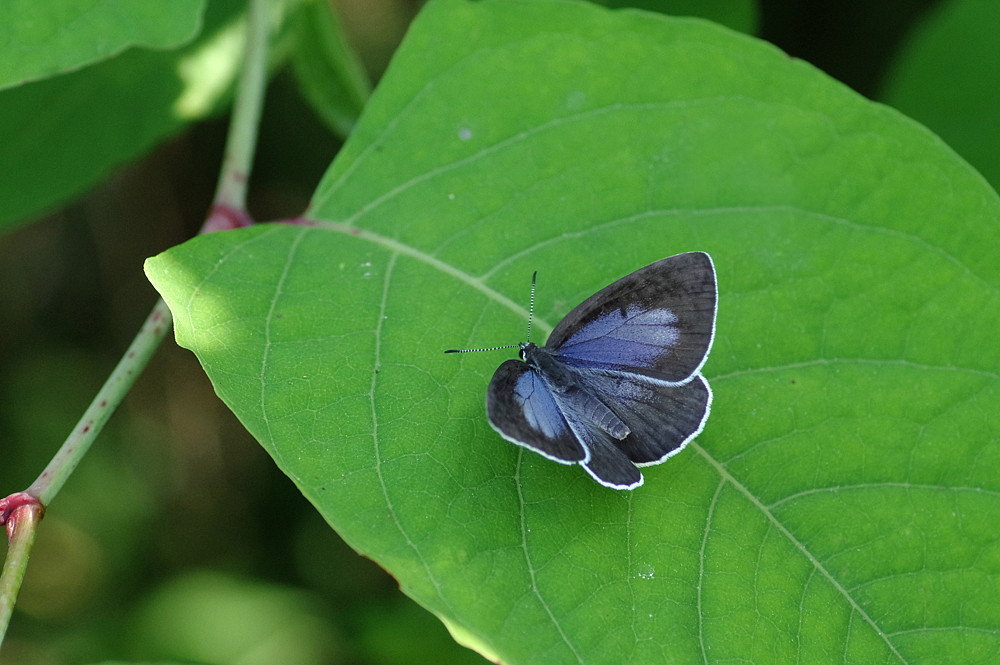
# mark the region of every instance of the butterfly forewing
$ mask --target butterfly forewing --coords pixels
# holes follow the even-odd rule
[[[709,256],[701,252],[691,252],[662,259],[619,280],[599,291],[571,311],[554,329],[547,342],[547,347],[557,353],[561,361],[572,367],[613,372],[626,372],[669,383],[685,383],[695,375],[704,363],[713,340],[717,296],[714,266]]]
[[[487,391],[487,410],[488,420],[496,431],[509,441],[533,450],[553,460],[563,463],[576,463],[586,460],[588,453],[569,426],[553,395],[545,386],[541,376],[526,364],[516,360],[507,360],[496,370]]]

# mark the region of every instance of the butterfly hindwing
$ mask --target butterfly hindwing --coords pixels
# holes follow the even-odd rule
[[[587,451],[569,426],[564,415],[540,375],[526,364],[517,360],[507,360],[496,370],[487,390],[487,415],[491,426],[507,440],[535,451],[552,460],[567,464],[584,461],[588,456]]]
[[[618,446],[619,442],[599,430],[588,430],[588,448],[590,452],[590,457],[587,461],[582,463],[585,469],[596,481],[605,486],[615,489],[630,490],[642,485],[644,480],[640,471],[623,453]]]
[[[573,367],[614,372],[627,372],[674,384],[688,381],[701,369],[713,341],[717,297],[715,271],[710,257],[702,252],[691,252],[665,258],[628,275],[599,291],[571,311],[554,329],[547,342],[547,347],[557,352],[562,362]]]
[[[652,381],[638,375],[591,373],[581,373],[578,379],[582,386],[608,406],[631,430],[628,436],[614,443],[631,462],[640,465],[656,464],[679,452],[692,439],[700,433],[709,415],[712,393],[705,378],[699,374],[687,383],[675,385]]]

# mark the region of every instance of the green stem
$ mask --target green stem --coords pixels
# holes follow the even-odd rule
[[[170,312],[163,301],[159,299],[133,341],[64,443],[43,471],[26,491],[47,506],[65,483],[115,410],[128,392],[170,328],[172,319]]]
[[[26,571],[28,557],[35,538],[38,524],[44,512],[42,505],[24,505],[7,518],[14,523],[11,534],[7,556],[0,579],[0,643],[9,624],[16,598]]]
[[[255,150],[266,81],[268,49],[270,26],[269,3],[265,0],[253,0],[250,4],[246,49],[242,72],[236,93],[220,176],[214,201],[216,205],[242,211],[246,210],[246,193]]]

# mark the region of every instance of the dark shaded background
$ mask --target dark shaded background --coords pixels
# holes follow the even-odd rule
[[[484,660],[452,643],[441,623],[400,594],[393,579],[340,541],[215,396],[193,355],[176,347],[169,337],[96,445],[50,508],[42,527],[0,665],[58,665],[111,659],[170,657],[149,634],[150,594],[192,571],[213,571],[231,579],[274,588],[302,589],[308,600],[305,615],[316,617],[327,640],[316,647],[317,663],[476,663]],[[0,493],[12,493],[29,485],[66,436],[147,315],[157,296],[140,271],[143,260],[193,236],[201,224],[214,191],[226,130],[225,117],[197,125],[116,174],[84,198],[0,239]],[[889,61],[915,21],[934,4],[933,0],[846,1],[762,1],[760,36],[872,98],[877,98]],[[250,211],[259,221],[298,215],[340,145],[301,99],[290,73],[281,71],[270,86],[250,193]],[[380,12],[347,8],[345,21],[372,74],[380,74],[416,3],[386,0]]]

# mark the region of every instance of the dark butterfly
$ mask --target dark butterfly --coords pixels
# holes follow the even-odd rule
[[[701,432],[709,414],[713,392],[700,372],[713,342],[717,302],[716,276],[711,258],[704,252],[691,252],[664,258],[610,284],[573,309],[554,329],[543,348],[527,341],[519,345],[521,360],[508,360],[498,367],[488,387],[486,403],[489,423],[503,438],[563,464],[579,463],[600,484],[616,489],[634,489],[644,482],[638,467],[659,464],[680,451]]]

